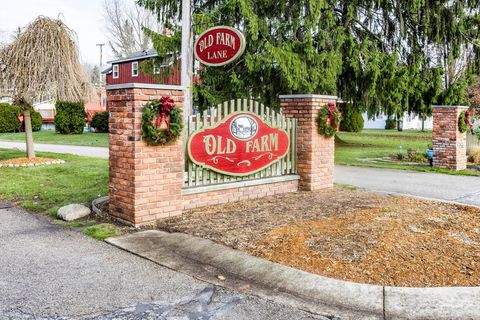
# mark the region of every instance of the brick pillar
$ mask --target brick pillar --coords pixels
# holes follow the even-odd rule
[[[315,121],[318,111],[322,107],[332,103],[336,104],[337,97],[333,96],[313,95],[302,95],[281,95],[280,98],[282,112],[287,117],[297,119],[298,130],[297,149],[297,169],[300,176],[299,189],[310,191],[333,187],[334,161],[334,138],[327,138],[317,133],[317,127]]]
[[[180,87],[175,86],[132,84],[107,86],[107,107],[110,114],[109,133],[109,190],[110,198],[109,207],[111,215],[122,222],[136,226],[151,223],[158,219],[181,214],[182,210],[182,178],[183,170],[182,147],[182,138],[170,146],[148,146],[142,138],[141,127],[143,107],[148,101],[166,96],[171,96],[179,107],[183,107],[183,92]]]
[[[458,130],[458,118],[461,112],[465,111],[469,107],[461,106],[433,106],[433,132],[432,136],[433,156],[433,166],[435,167],[457,170],[462,170],[466,169],[467,158],[466,155],[466,133],[460,133]]]

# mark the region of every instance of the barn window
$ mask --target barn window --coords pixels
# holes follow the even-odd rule
[[[113,70],[113,78],[118,78],[119,76],[119,66],[116,64],[115,64],[112,66]]]
[[[132,62],[132,75],[133,77],[137,77],[138,75],[138,62]]]

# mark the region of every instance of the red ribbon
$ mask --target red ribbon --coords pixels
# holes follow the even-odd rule
[[[329,113],[328,117],[330,122],[330,123],[335,129],[336,131],[337,127],[337,124],[335,122],[334,111],[335,113],[335,104],[333,103],[329,103],[328,105],[329,111],[328,109]]]
[[[161,126],[163,121],[164,122],[165,122],[167,129],[166,129],[168,134],[171,139],[175,138],[174,137],[171,133],[168,118],[168,116],[175,106],[174,101],[171,97],[165,96],[161,98],[159,114],[158,115],[155,122],[155,125],[157,128]]]
[[[474,133],[473,126],[470,122],[470,110],[467,110],[465,113],[465,118],[464,120],[465,122],[468,126],[469,127],[472,134]]]

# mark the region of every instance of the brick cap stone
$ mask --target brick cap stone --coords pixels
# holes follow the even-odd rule
[[[468,106],[452,105],[434,105],[431,107],[436,108],[451,108],[462,109],[466,109],[470,108]]]
[[[183,91],[187,89],[186,86],[172,85],[155,84],[137,83],[125,83],[127,84],[122,84],[110,85],[106,86],[106,90],[130,89],[134,88],[147,89],[169,90],[179,90]]]
[[[279,98],[282,99],[299,99],[312,98],[323,99],[334,100],[338,100],[338,97],[336,96],[328,95],[308,94],[292,94],[290,95],[279,95]]]

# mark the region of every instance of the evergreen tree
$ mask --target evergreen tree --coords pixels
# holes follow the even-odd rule
[[[415,0],[411,1],[389,0],[362,0],[358,1],[338,0],[193,0],[194,14],[194,30],[196,35],[213,25],[224,25],[236,27],[244,33],[247,43],[245,52],[239,60],[221,67],[204,67],[201,71],[202,83],[195,87],[195,100],[202,106],[215,104],[231,98],[253,97],[268,105],[278,106],[278,94],[299,93],[336,94],[363,111],[367,111],[370,117],[383,113],[393,116],[400,116],[405,111],[417,113],[423,116],[429,114],[432,103],[461,103],[470,74],[478,68],[478,54],[480,49],[479,10],[480,0]],[[169,52],[179,52],[180,37],[178,22],[181,16],[181,1],[171,0],[138,0],[139,4],[156,13],[159,19],[177,33],[172,39],[147,30],[161,56]]]

